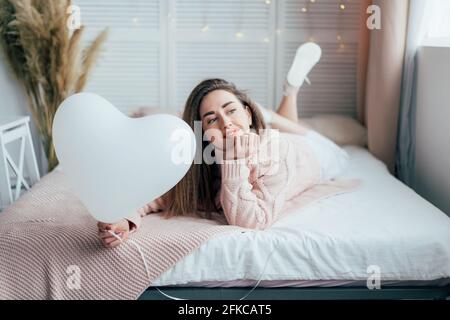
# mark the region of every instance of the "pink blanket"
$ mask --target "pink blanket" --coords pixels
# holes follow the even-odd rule
[[[217,221],[184,217],[166,220],[155,214],[147,216],[143,220],[140,230],[130,237],[142,248],[150,273],[148,278],[140,254],[129,241],[114,249],[103,247],[98,240],[96,223],[79,200],[74,196],[66,182],[62,172],[54,171],[47,175],[29,191],[0,215],[0,299],[136,299],[158,277],[185,256],[213,237],[243,230],[237,227],[224,225]],[[314,200],[352,189],[357,185],[353,181],[318,186],[306,192],[294,202],[287,206],[286,209],[305,205]]]

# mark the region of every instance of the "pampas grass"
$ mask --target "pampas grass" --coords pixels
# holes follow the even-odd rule
[[[83,89],[103,43],[106,39],[107,30],[103,31],[85,50],[81,49],[80,41],[84,28],[77,29],[72,32],[67,26],[68,15],[67,10],[71,4],[71,0],[0,0],[0,42],[13,71],[19,80],[24,86],[28,97],[30,110],[35,123],[40,135],[48,161],[48,171],[50,171],[58,164],[52,140],[52,125],[54,116],[58,107],[65,98]]]

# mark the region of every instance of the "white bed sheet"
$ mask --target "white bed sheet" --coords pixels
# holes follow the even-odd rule
[[[381,281],[404,280],[432,280],[450,277],[450,218],[391,175],[384,164],[378,160],[365,149],[348,145],[345,149],[350,154],[350,166],[340,174],[340,178],[359,178],[364,182],[357,191],[320,200],[278,221],[270,228],[264,231],[250,230],[242,233],[220,236],[210,240],[167,271],[154,282],[152,286],[175,285],[214,281],[257,280],[364,280],[379,269]]]

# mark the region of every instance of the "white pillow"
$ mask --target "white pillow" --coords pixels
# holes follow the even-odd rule
[[[318,160],[320,164],[321,172],[321,180],[324,181],[330,180],[335,178],[347,169],[350,159],[348,153],[342,148],[329,139],[314,130],[310,130],[305,136],[306,142],[310,145]]]
[[[329,115],[320,115],[302,119],[316,131],[328,138],[337,144],[342,146],[345,145],[354,145],[363,147],[367,147],[367,131],[365,127],[361,125],[358,121],[350,117],[339,115],[327,114]]]

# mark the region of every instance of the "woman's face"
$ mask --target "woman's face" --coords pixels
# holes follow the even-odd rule
[[[220,148],[223,146],[223,139],[229,137],[242,135],[250,132],[250,126],[252,123],[252,115],[249,107],[246,108],[238,99],[234,94],[224,90],[214,90],[204,97],[200,107],[200,115],[202,123],[202,127],[209,141],[210,141]]]

